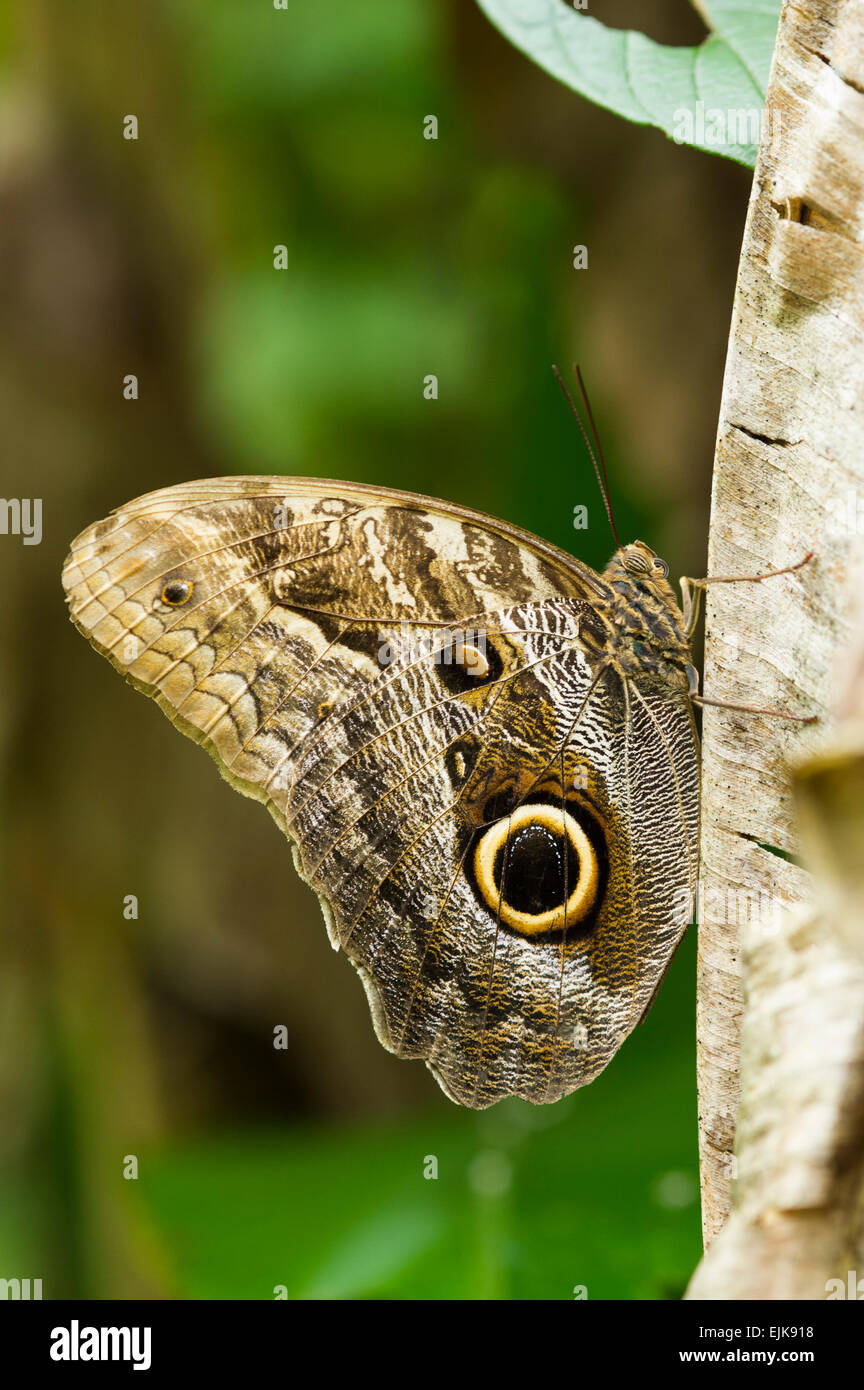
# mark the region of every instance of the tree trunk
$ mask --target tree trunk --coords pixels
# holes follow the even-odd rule
[[[786,0],[781,18],[737,284],[716,451],[708,574],[756,574],[793,564],[813,549],[815,558],[799,572],[758,584],[717,585],[709,590],[705,694],[714,699],[748,703],[821,718],[814,726],[708,708],[705,712],[698,1013],[701,1171],[706,1254],[687,1295],[696,1298],[826,1298],[828,1280],[863,1267],[861,1204],[864,1143],[864,648],[861,617],[850,604],[864,531],[864,7],[853,0]],[[797,850],[795,786],[800,800],[804,856],[818,877],[815,897],[808,872],[788,857]],[[841,707],[829,710],[843,652],[847,663]]]

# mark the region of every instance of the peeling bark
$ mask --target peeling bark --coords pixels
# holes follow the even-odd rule
[[[864,624],[850,603],[864,530],[864,6],[854,0],[786,0],[765,107],[769,115],[754,179],[736,293],[716,452],[708,574],[755,574],[793,564],[813,549],[816,558],[799,573],[758,583],[710,588],[706,637],[706,694],[821,718],[815,727],[709,709],[704,718],[703,809],[698,1015],[701,1170],[705,1245],[721,1233],[691,1283],[690,1298],[825,1298],[827,1281],[863,1266],[861,1196],[864,1149],[864,702]],[[815,897],[809,872],[787,857],[797,850],[795,788],[801,809],[802,850],[818,876]],[[837,663],[846,654],[845,694],[830,716]]]

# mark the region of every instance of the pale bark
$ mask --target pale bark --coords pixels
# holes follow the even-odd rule
[[[864,6],[855,0],[787,0],[782,15],[740,265],[717,442],[708,574],[752,574],[794,563],[812,548],[816,558],[799,573],[759,584],[720,585],[709,591],[706,661],[706,694],[821,717],[817,726],[707,709],[704,722],[703,812],[698,1014],[701,1166],[705,1244],[721,1233],[691,1283],[690,1298],[825,1298],[827,1280],[864,1267],[860,1200],[864,1151],[864,732],[861,652],[851,598],[864,525]],[[804,758],[797,780],[802,809],[802,850],[821,886],[815,900],[808,872],[777,854],[797,851],[794,784],[787,769]],[[831,710],[844,650],[848,667],[842,709]]]

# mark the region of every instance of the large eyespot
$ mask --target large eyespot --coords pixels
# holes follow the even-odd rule
[[[477,887],[487,907],[504,924],[527,936],[563,929],[584,921],[598,904],[602,885],[602,872],[598,852],[582,825],[567,809],[547,803],[525,803],[486,830],[475,848],[473,866]]]
[[[168,582],[163,588],[160,596],[161,602],[170,607],[179,607],[186,603],[191,596],[194,586],[192,581],[174,579]]]

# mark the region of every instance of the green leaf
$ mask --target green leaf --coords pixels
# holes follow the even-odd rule
[[[676,141],[729,157],[752,168],[755,164],[761,120],[781,0],[708,0],[704,7],[713,28],[701,45],[674,47],[657,43],[637,31],[610,29],[591,16],[571,10],[560,0],[477,0],[487,16],[506,37],[545,70],[582,95],[636,123],[655,125]]]

